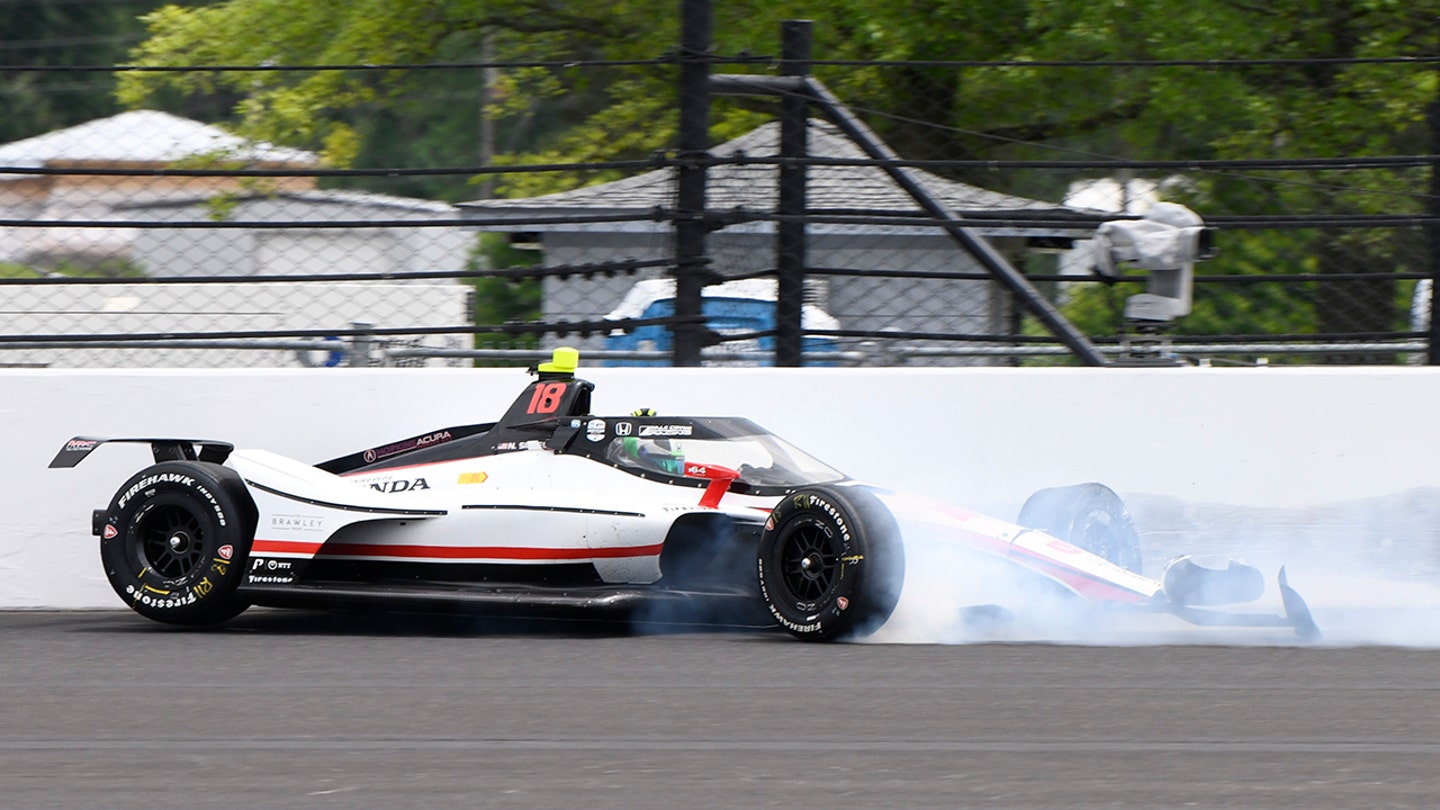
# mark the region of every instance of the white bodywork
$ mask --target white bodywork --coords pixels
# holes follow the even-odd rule
[[[971,550],[999,558],[1039,573],[1080,596],[1093,600],[1144,603],[1156,598],[1163,589],[1160,583],[1042,531],[1024,527],[942,502],[903,493],[882,493],[878,497],[902,521],[902,530],[920,531],[931,537],[937,536]]]
[[[251,579],[258,583],[283,583],[269,566],[269,560],[295,561],[327,556],[386,562],[450,564],[536,565],[591,562],[604,582],[646,584],[660,579],[659,555],[666,533],[681,514],[718,511],[698,504],[705,489],[674,486],[642,478],[580,456],[557,454],[534,442],[532,447],[502,454],[338,476],[266,451],[244,450],[233,453],[229,462],[247,482],[259,514],[251,557],[262,561]],[[751,522],[762,519],[774,500],[731,493],[724,497],[723,509]]]
[[[337,476],[264,450],[238,450],[228,461],[246,480],[259,512],[249,580],[252,585],[293,582],[292,565],[298,561],[336,557],[377,562],[540,566],[569,563],[590,563],[606,583],[649,584],[660,579],[659,555],[668,530],[682,514],[722,511],[742,520],[760,521],[776,500],[726,492],[717,508],[701,506],[702,488],[684,488],[646,479],[581,456],[557,454],[532,441],[530,448],[495,455]],[[940,502],[900,493],[880,493],[880,500],[907,524],[938,532],[959,546],[1032,569],[1085,598],[1140,603],[1156,597],[1161,584],[1045,533]]]

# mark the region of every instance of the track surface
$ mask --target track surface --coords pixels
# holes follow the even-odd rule
[[[327,615],[252,611],[218,632],[174,631],[120,611],[84,613],[0,613],[0,669],[4,689],[0,730],[0,806],[21,808],[694,807],[1293,808],[1434,807],[1440,792],[1440,652],[1381,648],[1150,647],[807,645],[766,633],[638,635],[549,626],[481,630],[440,621],[338,619]]]

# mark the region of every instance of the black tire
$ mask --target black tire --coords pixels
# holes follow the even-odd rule
[[[794,637],[814,641],[862,637],[875,631],[889,618],[898,600],[904,576],[904,553],[898,527],[888,510],[868,491],[858,488],[810,487],[793,492],[781,500],[770,516],[760,541],[757,567],[762,597],[773,618]]]
[[[1035,492],[1022,507],[1018,520],[1019,525],[1044,531],[1077,547],[1102,557],[1128,570],[1139,573],[1143,564],[1140,540],[1130,515],[1121,498],[1109,488],[1097,482],[1046,489]]]
[[[102,560],[111,586],[137,613],[158,621],[183,625],[202,625],[222,622],[242,612],[248,605],[236,595],[255,531],[256,510],[239,476],[233,470],[213,463],[176,461],[159,463],[136,474],[122,486],[108,508],[101,543]]]

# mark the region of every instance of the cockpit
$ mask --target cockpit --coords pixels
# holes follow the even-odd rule
[[[602,454],[605,460],[625,470],[646,476],[681,477],[685,475],[686,464],[724,467],[738,472],[737,482],[755,488],[786,488],[844,480],[844,475],[801,450],[744,419],[720,418],[695,418],[657,424],[653,420],[618,421],[609,428],[610,437]]]

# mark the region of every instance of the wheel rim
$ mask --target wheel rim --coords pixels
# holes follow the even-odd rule
[[[166,579],[177,579],[188,575],[201,563],[205,553],[205,536],[204,527],[192,511],[179,505],[166,504],[157,506],[144,516],[137,528],[143,565]]]
[[[801,602],[815,602],[829,592],[835,582],[840,563],[840,549],[833,535],[822,526],[808,522],[795,526],[786,536],[780,549],[780,567],[784,584],[792,596]]]
[[[1074,531],[1075,539],[1072,544],[1113,562],[1118,562],[1119,545],[1107,515],[1093,512],[1084,516]]]

